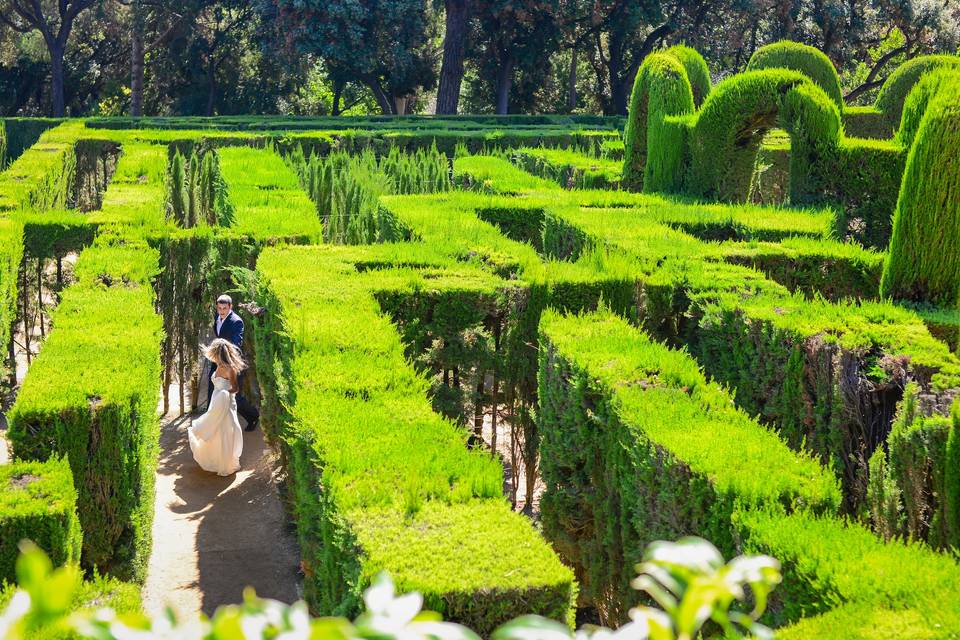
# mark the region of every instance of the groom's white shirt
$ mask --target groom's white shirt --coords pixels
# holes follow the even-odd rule
[[[224,317],[223,317],[218,314],[217,319],[215,325],[215,330],[218,337],[223,323],[224,321]]]

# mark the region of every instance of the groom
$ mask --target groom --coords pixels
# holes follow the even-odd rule
[[[214,320],[213,330],[216,336],[230,341],[242,351],[244,325],[242,320],[232,309],[232,298],[224,293],[218,297],[216,306],[217,310]],[[236,396],[238,413],[247,421],[246,431],[253,431],[257,426],[259,419],[259,411],[239,392]],[[208,387],[208,403],[213,394],[213,381],[209,378]],[[244,373],[240,373],[238,384],[242,390],[242,385]],[[211,376],[217,367],[211,362]]]

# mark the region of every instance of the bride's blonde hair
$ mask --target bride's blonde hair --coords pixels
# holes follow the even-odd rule
[[[221,338],[217,338],[208,345],[203,348],[204,356],[219,366],[224,366],[229,368],[238,374],[246,368],[240,349],[228,340]]]

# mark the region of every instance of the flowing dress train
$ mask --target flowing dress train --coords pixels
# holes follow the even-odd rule
[[[211,376],[215,387],[205,414],[196,419],[188,430],[189,444],[195,460],[203,470],[225,476],[235,473],[240,467],[240,458],[243,446],[243,434],[238,417],[235,395],[230,392],[230,381],[215,375]]]

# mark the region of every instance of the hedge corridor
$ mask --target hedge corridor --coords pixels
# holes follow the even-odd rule
[[[399,588],[423,592],[428,606],[485,634],[506,620],[533,611],[572,624],[576,605],[594,608],[603,622],[624,622],[635,595],[628,584],[644,546],[652,540],[697,533],[726,553],[767,552],[784,562],[785,580],[767,617],[783,637],[949,637],[960,632],[960,611],[953,594],[960,572],[949,550],[960,545],[960,359],[955,230],[960,208],[955,150],[960,123],[958,59],[942,56],[912,60],[890,77],[872,108],[846,108],[830,61],[816,50],[786,41],[757,51],[745,72],[713,85],[702,57],[686,46],[651,54],[639,69],[627,121],[549,117],[365,120],[343,130],[338,121],[249,118],[56,121],[4,120],[0,185],[0,327],[11,346],[37,316],[44,338],[7,418],[14,462],[0,468],[0,580],[10,579],[17,538],[32,537],[59,562],[80,562],[90,577],[84,602],[105,596],[133,609],[149,555],[159,412],[195,396],[198,337],[214,292],[234,290],[253,333],[249,351],[267,436],[277,450],[303,559],[305,596],[316,613],[353,615],[374,574],[389,569]],[[505,422],[527,481],[504,500],[504,466],[477,441],[484,428]],[[753,204],[758,154],[782,154],[790,208]],[[538,503],[542,531],[509,506]],[[45,299],[43,280],[55,263],[58,285]]]

